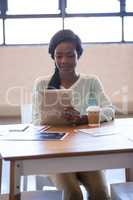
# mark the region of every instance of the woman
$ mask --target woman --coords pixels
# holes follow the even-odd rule
[[[80,75],[76,73],[76,68],[77,62],[83,52],[80,38],[74,33],[70,30],[62,30],[56,33],[52,38],[49,45],[49,53],[54,61],[55,65],[55,71],[52,77],[48,77],[38,82],[35,86],[33,93],[33,124],[44,124],[44,116],[42,108],[42,95],[45,89],[59,89],[63,88],[67,89],[70,88],[74,93],[78,94],[78,103],[76,103],[71,107],[65,107],[61,117],[69,124],[83,124],[88,123],[86,112],[87,107],[93,104],[101,106],[101,117],[100,115],[101,122],[105,121],[109,121],[114,119],[114,110],[111,103],[108,98],[105,94],[102,86],[98,78],[94,76],[88,75]],[[90,172],[82,172],[62,174],[58,174],[52,178],[52,179],[58,188],[64,190],[64,200],[83,200],[82,193],[80,189],[80,182],[84,185],[89,195],[89,200],[107,200],[108,198],[107,186],[105,182],[104,176],[102,171],[94,171]]]

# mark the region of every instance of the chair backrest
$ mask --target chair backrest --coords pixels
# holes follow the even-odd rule
[[[32,121],[32,104],[22,104],[21,107],[21,123],[31,123]]]

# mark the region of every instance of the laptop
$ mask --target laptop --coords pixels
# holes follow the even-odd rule
[[[62,118],[62,112],[63,112],[65,107],[70,106],[72,106],[72,90],[70,89],[58,89],[48,90],[48,89],[44,91],[43,106],[43,113],[44,113],[43,117],[43,121],[45,124],[56,125],[66,125],[71,123],[69,122],[68,122]]]

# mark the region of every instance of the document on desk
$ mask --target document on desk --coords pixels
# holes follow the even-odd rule
[[[129,140],[133,142],[133,135],[131,134],[129,134],[125,136],[129,139],[127,140]]]
[[[8,132],[22,132],[26,131],[29,127],[29,124],[9,124],[7,125],[0,125],[0,135],[2,135]]]
[[[33,129],[35,131],[43,131],[48,129],[49,128],[51,127],[47,125],[37,126],[35,126],[31,124],[10,124],[8,125],[0,125],[0,136],[5,134],[9,132],[23,132],[32,131],[33,133]]]
[[[108,127],[99,127],[97,128],[80,129],[76,130],[80,132],[86,133],[94,137],[106,136],[116,134],[118,133],[118,130],[116,128]]]
[[[20,132],[18,133],[14,132],[16,133],[11,132],[13,133],[8,133],[2,136],[0,136],[0,140],[18,141],[43,141],[47,140],[45,141],[50,140],[62,140],[66,137],[68,133],[60,132],[41,132],[25,133],[20,133]]]
[[[47,130],[51,127],[47,125],[39,126],[35,126],[31,124],[13,124],[11,125],[0,125],[0,140],[5,140],[20,141],[33,140],[37,141],[44,140],[63,140],[67,135],[67,133],[61,132],[49,132],[45,131]]]

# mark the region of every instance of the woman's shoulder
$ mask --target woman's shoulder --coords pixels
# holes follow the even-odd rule
[[[80,78],[84,80],[91,81],[99,81],[99,77],[97,75],[93,74],[88,74],[90,75],[86,74],[80,74]]]
[[[44,82],[48,82],[50,80],[51,76],[47,75],[48,76],[41,76],[36,78],[35,83],[35,84],[39,84]]]
[[[34,87],[38,90],[46,89],[51,78],[51,76],[41,76],[37,78],[36,79],[34,85]]]

